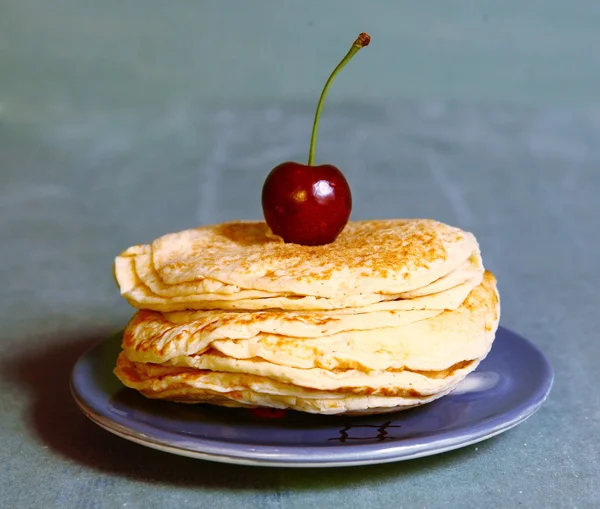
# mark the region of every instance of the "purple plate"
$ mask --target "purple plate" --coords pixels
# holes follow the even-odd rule
[[[85,415],[100,426],[121,437],[155,449],[191,457],[222,462],[252,465],[298,467],[324,467],[361,465],[406,460],[440,453],[473,444],[508,430],[530,417],[541,405],[549,394],[553,380],[553,372],[548,360],[531,342],[500,326],[490,355],[452,393],[432,403],[408,411],[365,417],[322,416],[289,411],[255,411],[244,409],[231,409],[205,405],[190,405],[147,399],[135,391],[124,387],[112,373],[120,347],[120,335],[109,339],[93,348],[79,359],[72,372],[71,385],[73,396]]]

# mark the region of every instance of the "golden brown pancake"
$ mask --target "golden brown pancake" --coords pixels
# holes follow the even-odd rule
[[[133,246],[115,259],[115,275],[124,297],[136,307],[160,310],[228,308],[241,309],[264,309],[269,306],[287,309],[333,309],[364,306],[383,301],[401,299],[405,292],[422,291],[434,282],[428,293],[436,293],[483,272],[476,240],[470,233],[431,220],[388,220],[351,222],[335,242],[325,246],[308,247],[279,242],[266,235],[266,225],[261,222],[236,222],[184,231],[162,237],[148,246]]]
[[[161,320],[147,327],[150,322],[142,317],[133,320],[124,337],[124,348],[116,372],[124,384],[140,390],[149,397],[173,399],[179,401],[214,402],[215,384],[222,384],[218,400],[233,399],[226,404],[253,405],[266,405],[273,397],[264,398],[264,392],[278,391],[277,407],[331,413],[346,408],[337,401],[332,408],[322,401],[350,397],[348,404],[353,412],[381,412],[384,408],[397,409],[422,404],[453,389],[489,353],[498,324],[499,304],[495,278],[488,271],[481,285],[475,287],[458,310],[443,312],[433,317],[403,325],[363,330],[352,330],[310,338],[259,332],[272,326],[269,320],[277,317],[264,316],[258,327],[249,332],[247,326],[256,324],[236,313],[221,322],[217,320],[204,327],[192,322],[185,324],[187,330],[177,329],[177,334],[169,334],[169,326]],[[277,318],[292,327],[297,316]],[[253,381],[253,385],[242,387],[240,380]],[[319,392],[312,399],[307,396],[306,390]],[[410,404],[401,398],[419,399]],[[370,397],[378,397],[376,406]]]
[[[424,404],[450,393],[485,357],[491,348],[499,322],[500,307],[495,277],[484,269],[477,241],[471,233],[431,220],[352,221],[336,241],[328,246],[309,247],[283,243],[269,235],[263,222],[236,222],[209,226],[166,235],[147,245],[132,246],[115,259],[115,275],[122,294],[137,310],[123,335],[123,347],[114,372],[123,383],[148,397],[180,402],[249,407],[263,406],[326,414],[391,412]]]

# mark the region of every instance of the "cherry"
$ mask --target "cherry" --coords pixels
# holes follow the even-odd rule
[[[367,33],[361,33],[348,52],[328,78],[318,102],[314,119],[307,165],[295,162],[285,162],[273,168],[265,180],[262,191],[262,207],[266,223],[274,234],[282,238],[286,242],[310,246],[330,244],[335,240],[345,227],[351,214],[352,204],[351,190],[342,172],[333,165],[325,165],[313,166],[319,120],[323,103],[330,84],[338,73],[361,48],[369,45],[370,37]]]
[[[350,188],[342,172],[333,165],[309,166],[294,162],[285,162],[274,168],[267,177],[263,189],[262,202],[265,219],[272,232],[281,237],[287,242],[304,245],[322,245],[332,243],[346,226],[350,215],[352,203]]]

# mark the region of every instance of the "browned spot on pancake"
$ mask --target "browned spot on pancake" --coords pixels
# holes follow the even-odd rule
[[[347,360],[335,359],[336,367],[329,370],[326,364],[325,365],[321,363],[320,359],[315,359],[315,366],[322,368],[336,374],[341,374],[349,370],[362,372],[367,374],[372,370],[364,366],[361,362],[354,360]]]

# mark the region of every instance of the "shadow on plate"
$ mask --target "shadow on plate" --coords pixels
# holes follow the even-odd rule
[[[478,444],[479,453],[474,446],[426,458],[396,463],[358,467],[330,468],[325,472],[321,469],[300,469],[238,466],[203,461],[174,455],[147,448],[112,435],[87,419],[80,411],[71,397],[69,386],[71,369],[78,358],[92,346],[109,337],[111,333],[105,331],[89,334],[69,332],[60,335],[61,341],[57,342],[55,334],[47,339],[45,345],[34,348],[23,355],[6,359],[3,363],[3,377],[22,386],[30,395],[31,400],[27,423],[36,435],[56,453],[95,470],[138,480],[177,486],[201,486],[239,490],[274,489],[304,489],[319,490],[339,487],[347,484],[372,480],[377,484],[402,476],[417,476],[431,470],[450,466],[481,454],[500,437]]]

